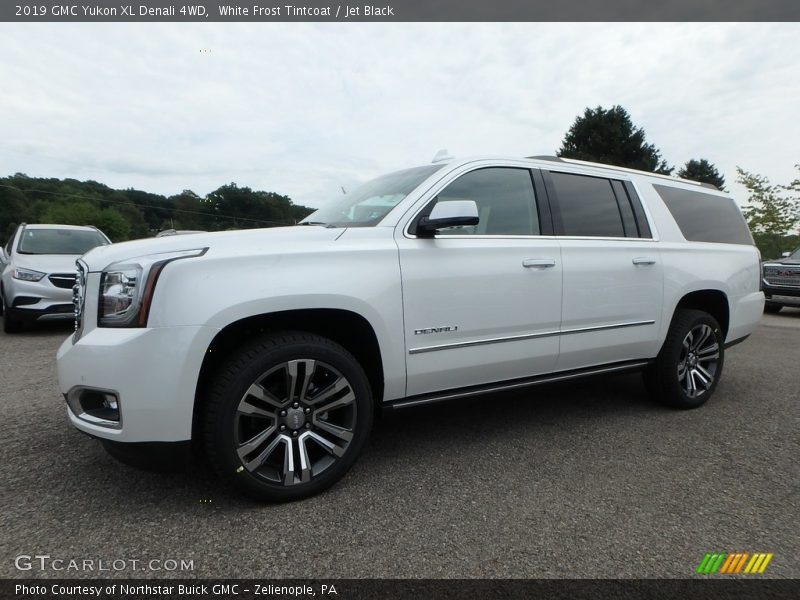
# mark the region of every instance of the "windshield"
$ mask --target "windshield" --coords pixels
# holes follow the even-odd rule
[[[328,202],[321,208],[304,219],[301,223],[326,225],[336,227],[357,227],[374,226],[422,182],[442,167],[443,163],[399,171],[379,177],[363,184],[340,198]]]
[[[21,254],[39,255],[44,254],[69,255],[81,255],[98,246],[109,244],[108,242],[98,231],[88,230],[62,229],[25,229],[16,250]]]
[[[788,258],[800,260],[800,248],[797,248]]]

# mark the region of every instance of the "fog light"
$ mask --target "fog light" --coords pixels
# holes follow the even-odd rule
[[[78,418],[89,423],[100,426],[117,429],[121,428],[121,415],[119,398],[116,391],[82,387],[75,387],[66,394],[66,399],[73,414]]]

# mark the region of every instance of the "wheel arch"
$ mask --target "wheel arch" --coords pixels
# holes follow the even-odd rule
[[[347,349],[358,361],[364,369],[373,392],[373,398],[377,407],[382,404],[384,393],[384,364],[375,329],[365,317],[351,310],[322,308],[308,308],[279,311],[249,316],[230,323],[219,331],[206,350],[196,385],[192,425],[192,437],[196,439],[201,416],[203,394],[214,375],[227,361],[233,351],[256,336],[279,331],[302,331],[316,334],[330,339]]]
[[[711,288],[692,291],[682,296],[675,308],[675,312],[681,309],[694,309],[703,311],[709,314],[715,318],[721,327],[724,339],[726,340],[730,324],[730,306],[727,294],[723,290]]]

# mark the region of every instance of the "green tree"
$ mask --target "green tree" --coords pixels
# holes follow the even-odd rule
[[[109,208],[100,210],[95,226],[106,234],[112,242],[126,241],[131,238],[131,227],[129,222],[117,210]]]
[[[725,190],[724,184],[725,184],[724,178],[719,172],[715,166],[706,159],[691,159],[679,170],[678,176],[682,178],[703,183],[708,183],[715,186],[720,190]]]
[[[748,190],[748,203],[743,209],[743,213],[756,243],[763,257],[770,258],[780,256],[781,252],[789,250],[789,235],[792,229],[796,227],[800,218],[798,211],[798,198],[792,195],[797,182],[793,182],[787,186],[772,185],[767,177],[745,171],[737,166],[737,181]]]
[[[124,241],[130,238],[130,224],[121,214],[114,209],[101,209],[86,201],[51,204],[42,215],[42,222],[69,225],[87,225],[94,226],[102,231],[114,242]]]
[[[794,201],[794,212],[796,223],[800,224],[800,176],[787,185],[780,187],[787,192]],[[800,173],[800,164],[796,164],[795,167]]]
[[[112,208],[129,224],[129,235],[130,239],[139,239],[153,235],[156,232],[151,232],[147,222],[144,217],[140,208],[131,204],[120,202],[112,205],[108,208]],[[115,198],[118,194],[114,194]]]
[[[215,230],[214,223],[213,207],[211,203],[206,201],[190,190],[183,190],[182,193],[168,198],[174,204],[174,213],[173,224],[176,229],[191,230]]]
[[[586,108],[583,116],[578,116],[568,131],[557,154],[561,157],[590,161],[670,175],[674,168],[669,167],[653,144],[646,143],[645,130],[640,127],[635,127],[628,113],[623,107],[616,105],[607,110],[599,106],[595,109]]]
[[[31,205],[24,193],[17,189],[3,185],[3,181],[0,180],[0,243],[4,244],[13,234],[19,223],[33,220],[33,213]]]
[[[232,228],[255,228],[295,224],[295,218],[292,210],[293,204],[288,197],[271,192],[255,191],[248,187],[240,187],[233,183],[229,183],[206,195],[206,200],[212,206],[216,220],[216,227],[220,229]]]
[[[283,225],[291,224],[311,213],[312,209],[292,203],[291,198],[271,192],[241,188],[234,183],[222,187],[203,198],[188,190],[170,198],[134,189],[116,190],[96,181],[79,181],[74,179],[34,178],[18,173],[11,176],[0,178],[0,241],[6,241],[20,222],[35,223],[47,222],[71,224],[92,224],[100,228],[115,241],[148,237],[165,228],[215,230]]]

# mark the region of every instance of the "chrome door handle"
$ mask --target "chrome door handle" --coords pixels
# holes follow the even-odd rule
[[[557,262],[553,259],[524,259],[522,262],[522,266],[526,268],[547,268],[554,267]]]
[[[635,265],[652,265],[656,263],[655,258],[643,257],[632,258],[632,263]]]

